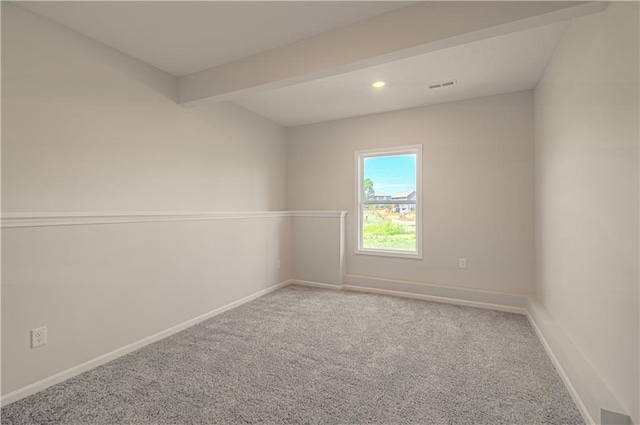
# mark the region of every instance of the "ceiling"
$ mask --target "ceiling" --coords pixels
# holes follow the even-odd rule
[[[176,76],[183,76],[282,46],[413,4],[405,1],[203,1],[42,1],[18,3],[23,7]],[[328,77],[272,89],[261,88],[233,94],[229,100],[284,126],[295,126],[531,89],[535,86],[571,18],[566,16],[555,23],[504,34]],[[458,85],[432,90],[428,89],[428,84],[456,79]],[[374,80],[384,80],[388,84],[377,91],[370,86]]]
[[[26,2],[22,1],[20,6],[176,76],[186,75],[290,43],[409,5],[412,2],[396,1],[48,1]]]
[[[567,26],[567,21],[487,39],[318,80],[253,94],[235,99],[234,102],[284,126],[293,126],[377,113],[530,89],[535,86]],[[428,84],[456,79],[458,85],[429,90]],[[371,82],[382,80],[388,84],[380,89],[371,88]]]

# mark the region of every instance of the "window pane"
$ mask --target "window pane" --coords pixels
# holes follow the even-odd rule
[[[385,201],[385,204],[364,205],[362,217],[362,247],[366,249],[375,249],[401,251],[416,251],[416,203],[409,203],[389,204],[388,201],[416,201],[416,154],[411,154],[369,157],[363,159],[363,200],[376,200]]]

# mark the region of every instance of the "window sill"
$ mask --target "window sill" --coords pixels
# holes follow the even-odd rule
[[[355,252],[356,255],[381,256],[383,257],[398,258],[421,260],[423,259],[422,254],[418,252],[414,253],[403,251],[395,251],[375,250],[361,249],[357,249]]]

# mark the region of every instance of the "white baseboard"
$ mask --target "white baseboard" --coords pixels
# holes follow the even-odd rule
[[[525,309],[518,307],[513,307],[509,306],[456,299],[440,297],[428,295],[391,290],[348,285],[342,285],[342,289],[349,291],[369,293],[401,297],[443,303],[493,310],[521,314],[525,314]]]
[[[604,383],[590,364],[543,307],[535,299],[528,299],[527,304],[527,317],[537,335],[584,419],[587,424],[600,424],[600,417],[601,409],[606,409],[615,412],[626,414],[622,406]]]
[[[504,293],[438,285],[426,283],[395,280],[365,276],[345,274],[343,278],[343,289],[353,291],[375,293],[459,305],[521,314],[525,314],[526,299],[523,295],[508,294]]]
[[[417,284],[412,282],[396,281],[370,277],[351,275],[344,275],[344,281],[349,282],[338,285],[294,279],[290,279],[290,283],[303,286],[334,290],[344,290],[356,292],[370,293],[416,299],[444,303],[522,314],[526,313],[524,306],[524,297],[507,294],[477,291],[424,284]],[[419,285],[420,289],[429,291],[436,288],[448,291],[454,291],[462,297],[448,297],[425,293],[392,289],[406,284],[413,285]],[[482,295],[482,299],[496,301],[492,302],[477,301],[478,293]],[[375,283],[380,285],[376,287],[370,283]]]
[[[292,280],[287,280],[240,299],[177,325],[135,342],[58,373],[9,393],[1,397],[1,407],[21,399],[94,368],[139,349],[147,345],[172,335],[217,315],[251,301],[290,284]]]
[[[303,286],[319,288],[333,290],[341,290],[343,286],[339,285],[329,284],[309,281],[293,279],[289,281],[291,285],[292,284]]]
[[[582,399],[576,390],[554,353],[529,311],[527,311],[527,317],[538,338],[541,342],[547,354],[548,355],[575,403],[579,410],[583,418],[588,425],[597,424],[595,422],[586,408]]]

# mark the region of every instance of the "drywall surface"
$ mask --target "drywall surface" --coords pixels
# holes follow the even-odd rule
[[[274,217],[191,221],[12,228],[2,228],[2,390],[4,395],[184,322],[267,288],[290,278],[290,217]],[[46,345],[31,350],[29,331],[40,326],[48,326],[48,341]]]
[[[2,2],[2,203],[4,212],[63,211],[235,211],[282,210],[285,205],[285,132],[281,127],[236,105],[224,103],[203,107],[185,108],[176,104],[177,83],[176,78],[14,5]]]
[[[291,246],[296,248],[291,251],[291,275],[293,279],[310,282],[341,285],[344,269],[344,239],[343,235],[346,217],[321,218],[315,217],[293,216],[291,224]]]
[[[76,212],[247,211],[283,210],[285,204],[285,131],[278,126],[230,103],[189,109],[175,105],[175,78],[9,3],[2,2],[2,212]],[[290,216],[267,218],[15,228],[2,228],[2,387],[3,395],[196,317],[290,278]],[[48,344],[31,350],[28,331],[39,326],[48,326]]]
[[[288,128],[287,175],[287,208],[294,210],[348,210],[346,232],[346,270],[350,274],[523,295],[533,293],[533,134],[532,93],[528,91],[447,104],[298,127]],[[423,144],[423,260],[404,259],[354,254],[355,225],[354,150],[409,145]],[[458,268],[458,257],[467,257],[468,269]]]
[[[535,90],[536,238],[536,295],[543,307],[584,357],[636,424],[640,423],[638,352],[639,341],[638,268],[638,147],[639,143],[638,72],[638,2],[613,2],[604,13],[572,22]],[[587,407],[593,418],[599,419],[603,400],[596,397]]]

